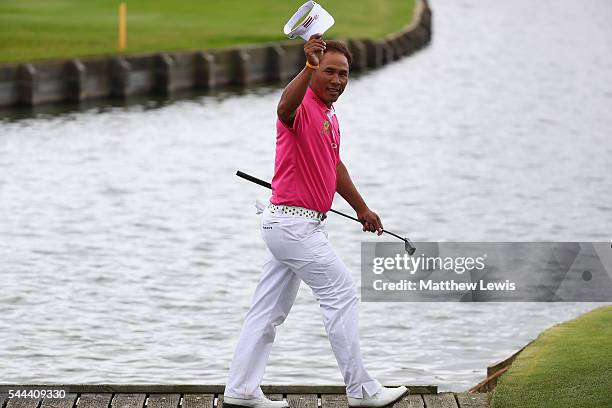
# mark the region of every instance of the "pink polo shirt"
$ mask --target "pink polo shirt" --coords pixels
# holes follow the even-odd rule
[[[326,213],[330,209],[336,188],[336,169],[339,162],[340,133],[337,119],[332,106],[330,110],[309,86],[302,101],[296,112],[292,130],[277,117],[277,133],[275,167],[275,172],[272,182],[272,196],[270,200],[273,204],[299,206]]]

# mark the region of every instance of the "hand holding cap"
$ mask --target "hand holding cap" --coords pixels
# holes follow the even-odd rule
[[[322,34],[332,26],[335,22],[332,16],[316,2],[311,0],[303,4],[289,20],[284,27],[284,32],[291,40],[299,36],[307,42],[313,34],[317,33]]]

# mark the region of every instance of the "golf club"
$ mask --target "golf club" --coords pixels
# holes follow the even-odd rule
[[[237,176],[267,188],[271,190],[271,185],[270,183],[240,171],[236,171]],[[402,237],[398,235],[387,230],[383,229],[383,233],[386,233],[395,237],[405,242],[405,250],[410,254],[408,255],[413,255],[416,250],[416,248],[413,244],[408,238]],[[361,223],[357,218],[351,216],[335,210],[330,208],[330,211],[337,214],[355,221]]]

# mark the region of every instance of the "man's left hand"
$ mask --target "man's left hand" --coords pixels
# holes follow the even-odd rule
[[[369,209],[364,210],[364,211],[357,214],[357,217],[363,226],[363,231],[377,232],[377,235],[381,235],[383,232],[383,226],[381,221],[378,215],[374,212]]]

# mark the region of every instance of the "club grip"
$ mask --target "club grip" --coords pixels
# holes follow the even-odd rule
[[[252,176],[248,174],[244,173],[240,171],[237,171],[236,174],[237,176],[245,179],[254,183],[262,186],[271,189],[271,184],[265,181]]]

